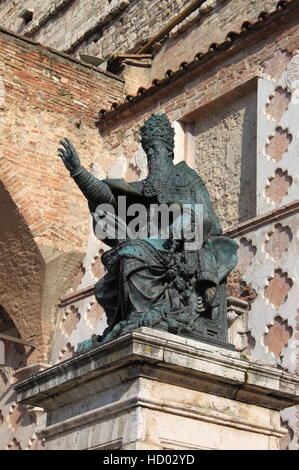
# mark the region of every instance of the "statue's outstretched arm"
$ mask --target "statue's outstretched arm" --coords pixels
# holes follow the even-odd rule
[[[60,140],[60,144],[64,147],[58,149],[58,154],[65,166],[70,172],[70,174],[86,198],[94,206],[102,203],[115,204],[115,198],[111,190],[108,185],[91,174],[83,167],[81,165],[79,157],[73,144],[67,138]]]

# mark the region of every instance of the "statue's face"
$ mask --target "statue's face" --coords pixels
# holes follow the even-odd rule
[[[164,143],[159,140],[154,140],[148,144],[146,149],[145,149],[147,156],[148,160],[159,159],[159,161],[164,160],[169,158],[170,154],[169,150],[168,150],[164,144]]]

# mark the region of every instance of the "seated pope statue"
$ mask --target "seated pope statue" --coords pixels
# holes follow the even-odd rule
[[[66,138],[62,140],[59,154],[70,174],[86,198],[92,215],[95,234],[111,248],[102,255],[102,261],[106,269],[106,275],[95,284],[95,298],[106,312],[108,327],[99,340],[106,341],[141,326],[152,327],[187,336],[203,339],[208,338],[225,342],[225,279],[236,263],[237,243],[223,235],[219,220],[213,209],[209,195],[204,183],[197,173],[182,161],[174,166],[174,130],[165,114],[153,114],[141,127],[141,143],[148,159],[148,176],[144,180],[129,183],[122,179],[110,179],[100,180],[91,174],[83,167],[72,143]],[[115,217],[124,201],[127,208],[137,204],[145,210],[146,229],[139,227],[138,236],[129,230],[134,211],[128,211],[123,215]],[[172,215],[167,219],[166,226],[169,230],[161,231],[161,218],[155,216],[154,223],[150,216],[155,208],[159,211],[160,206],[172,208]],[[192,243],[196,238],[196,231],[200,231],[199,244]],[[109,223],[115,225],[116,230],[107,229]],[[157,230],[153,230],[153,223],[157,224]]]

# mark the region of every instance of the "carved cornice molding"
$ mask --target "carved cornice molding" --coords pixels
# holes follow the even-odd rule
[[[299,199],[279,208],[265,214],[260,215],[246,221],[224,231],[224,235],[232,238],[236,238],[244,234],[258,229],[264,226],[278,221],[282,219],[286,218],[299,212]]]
[[[174,384],[184,383],[188,388],[189,378],[194,385],[195,378],[197,390],[235,399],[245,403],[265,406],[269,408],[279,410],[299,403],[299,377],[276,368],[276,366],[252,358],[248,356],[168,333],[143,327],[133,332],[55,365],[22,382],[15,384],[14,388],[18,396],[18,402],[44,407],[47,412],[54,409],[58,406],[53,396],[58,396],[61,407],[73,401],[74,391],[80,385],[84,396],[91,392],[96,393],[97,388],[102,391],[107,385],[107,376],[111,387],[112,382],[123,383],[143,377],[149,379]],[[129,400],[125,406],[139,406]],[[114,406],[124,406],[123,402],[115,402]],[[160,406],[156,402],[150,406]],[[137,399],[142,400],[141,394]]]

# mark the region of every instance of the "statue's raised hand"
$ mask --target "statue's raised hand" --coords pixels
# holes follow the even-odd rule
[[[80,160],[75,148],[73,144],[67,138],[63,138],[60,142],[64,148],[58,148],[58,155],[63,161],[66,168],[70,171],[74,171],[81,166]]]

